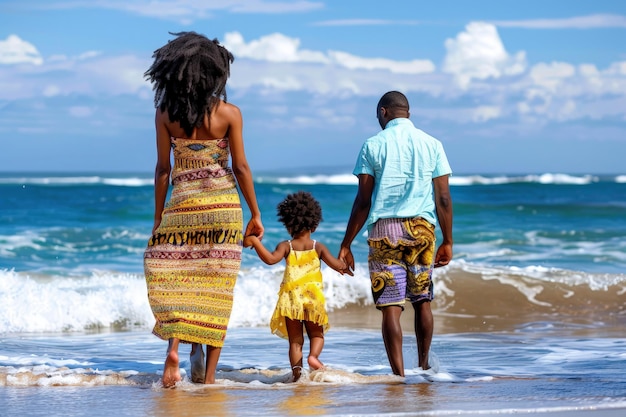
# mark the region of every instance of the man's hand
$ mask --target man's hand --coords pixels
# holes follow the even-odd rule
[[[345,263],[346,267],[343,273],[353,276],[354,267],[355,267],[353,254],[352,253],[350,247],[341,247],[340,251],[337,258]]]
[[[453,257],[452,244],[441,244],[438,249],[435,258],[434,267],[436,268],[448,265],[452,258]]]

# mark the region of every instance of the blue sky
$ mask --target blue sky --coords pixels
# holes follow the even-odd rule
[[[350,170],[363,140],[379,131],[374,107],[384,91],[402,90],[411,102],[411,121],[443,142],[454,171],[459,174],[488,173],[626,173],[624,160],[626,153],[626,1],[528,0],[521,2],[494,0],[449,0],[427,1],[207,0],[3,0],[0,4],[0,130],[3,145],[0,154],[0,171],[69,171],[152,172],[155,163],[153,94],[142,73],[150,66],[152,52],[170,39],[169,32],[192,30],[220,40],[235,56],[228,88],[228,99],[243,110],[246,153],[254,171],[314,172],[313,167]]]

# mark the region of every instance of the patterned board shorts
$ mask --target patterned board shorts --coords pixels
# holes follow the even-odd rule
[[[417,303],[425,301],[432,301],[433,297],[432,271],[434,262],[435,242],[435,226],[420,217],[414,218],[402,218],[380,219],[373,226],[368,236],[369,254],[368,259],[372,293],[377,308],[397,305],[403,308],[406,300],[412,303]]]

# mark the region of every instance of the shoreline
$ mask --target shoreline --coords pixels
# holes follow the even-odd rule
[[[495,333],[501,334],[526,332],[531,336],[539,336],[548,334],[557,336],[622,338],[624,333],[624,326],[618,318],[609,322],[592,322],[573,316],[554,322],[554,316],[549,313],[533,311],[521,312],[517,315],[504,315],[492,314],[488,311],[483,311],[478,314],[456,312],[443,310],[434,299],[432,306],[434,325],[434,335],[472,333],[482,334]],[[366,305],[360,304],[350,304],[328,312],[331,333],[334,329],[373,330],[381,331],[381,312],[377,310],[373,304]],[[405,334],[410,335],[414,334],[413,323],[413,310],[411,306],[407,305],[401,316],[401,325]]]

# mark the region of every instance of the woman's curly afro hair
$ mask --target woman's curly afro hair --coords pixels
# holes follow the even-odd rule
[[[215,105],[222,99],[226,101],[226,83],[230,73],[230,65],[234,60],[234,56],[215,39],[211,40],[202,35],[192,31],[188,32],[170,33],[176,37],[153,53],[154,62],[144,75],[152,84],[155,92],[154,103],[162,112],[167,110],[171,122],[179,122],[187,135],[191,136],[194,129],[203,123],[205,115],[209,114]]]
[[[297,235],[304,231],[314,231],[322,220],[322,210],[318,201],[313,197],[311,193],[302,191],[297,192],[290,194],[277,206],[277,212],[279,221],[284,225],[292,237]]]

